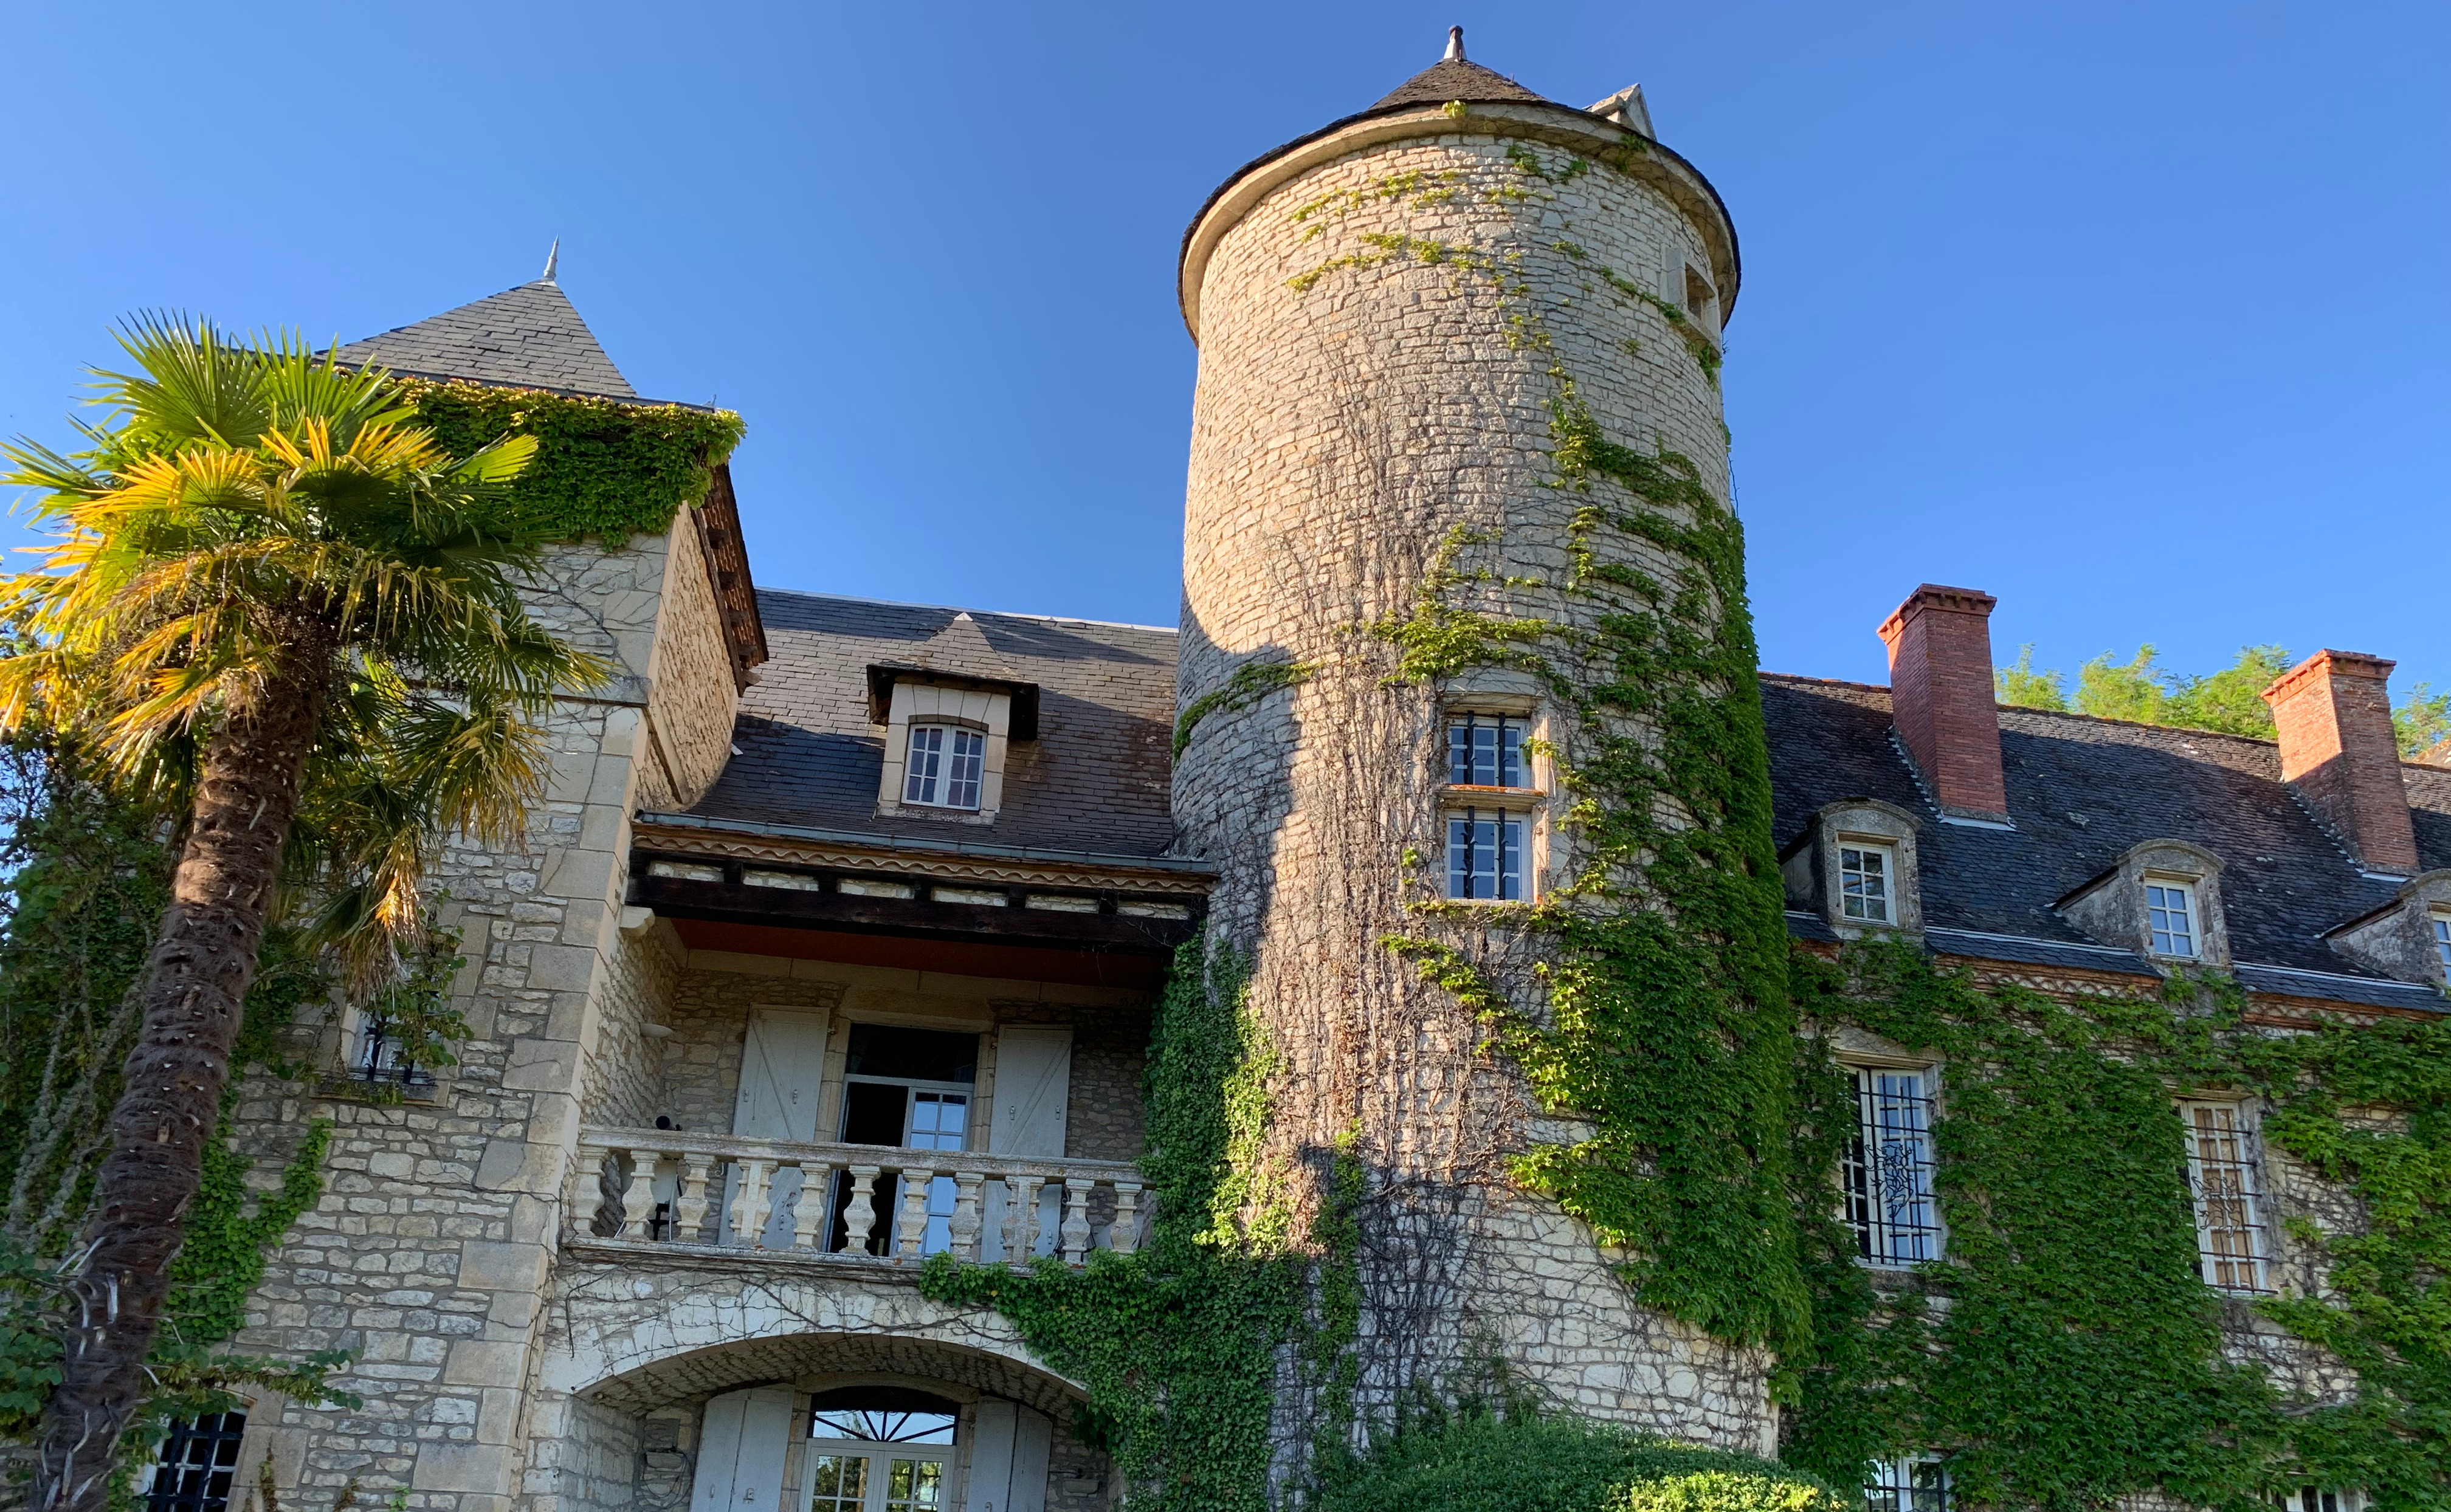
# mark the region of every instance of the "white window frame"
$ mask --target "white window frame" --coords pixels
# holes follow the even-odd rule
[[[2269,1292],[2269,1248],[2265,1230],[2262,1186],[2254,1127],[2245,1103],[2223,1099],[2187,1099],[2178,1105],[2187,1156],[2187,1172],[2199,1252],[2199,1273],[2207,1284],[2228,1294],[2252,1295]]]
[[[2308,1483],[2274,1497],[2274,1504],[2285,1512],[2363,1512],[2367,1503],[2365,1493],[2360,1489],[2327,1488]]]
[[[1858,1263],[1873,1269],[1900,1270],[1942,1259],[1947,1251],[1935,1187],[1936,1067],[1890,1064],[1846,1064],[1856,1101],[1855,1127],[1840,1164],[1845,1220],[1857,1240]],[[1912,1089],[1897,1085],[1911,1076]]]
[[[2198,880],[2147,873],[2142,878],[2142,900],[2146,912],[2146,938],[2148,953],[2164,959],[2192,960],[2204,958],[2205,923]],[[2177,899],[2179,921],[2185,930],[2171,927],[2171,898]],[[2161,927],[2154,922],[2157,914],[2164,916]],[[2165,895],[2160,902],[2155,901],[2156,891]],[[2184,939],[2186,949],[2174,948]]]
[[[959,812],[977,812],[981,806],[985,783],[987,732],[951,720],[933,719],[911,723],[906,739],[902,803],[907,805],[947,809]],[[966,790],[969,803],[955,801]],[[931,737],[924,753],[922,737]]]
[[[1448,709],[1446,720],[1446,782],[1449,786],[1486,788],[1526,792],[1534,790],[1532,753],[1524,747],[1531,740],[1531,720],[1523,714],[1470,708]],[[1467,744],[1477,747],[1479,731],[1485,728],[1492,732],[1492,777],[1504,778],[1507,752],[1512,749],[1515,782],[1478,783],[1468,779],[1478,775],[1477,750],[1467,759],[1470,768],[1463,778],[1457,777],[1457,737],[1460,731],[1468,735]],[[1507,736],[1510,732],[1515,737],[1510,747]]]
[[[1873,1462],[1862,1494],[1867,1512],[1951,1512],[1951,1490],[1946,1466],[1936,1455],[1912,1454]],[[1927,1483],[1918,1486],[1918,1479]]]
[[[1448,901],[1480,903],[1529,902],[1532,899],[1534,872],[1529,854],[1533,832],[1532,815],[1519,808],[1483,805],[1462,805],[1441,811],[1441,886]],[[1494,893],[1486,897],[1457,891],[1457,841],[1459,826],[1462,828],[1467,857],[1467,886],[1479,878],[1479,833],[1482,825],[1491,825],[1495,862],[1490,872]],[[1516,896],[1504,895],[1510,879]],[[1513,872],[1506,870],[1511,850]]]
[[[1837,848],[1839,887],[1838,917],[1841,922],[1896,928],[1899,924],[1898,887],[1900,864],[1898,848],[1893,842],[1841,833],[1833,839]],[[1859,863],[1864,857],[1875,858],[1879,864],[1879,917],[1853,910],[1870,907],[1870,902],[1851,882],[1852,879],[1873,879]],[[1847,861],[1852,852],[1858,858],[1858,865],[1851,869]]]
[[[2427,920],[2429,940],[2436,954],[2445,984],[2451,986],[2451,909],[2438,908],[2428,909]]]

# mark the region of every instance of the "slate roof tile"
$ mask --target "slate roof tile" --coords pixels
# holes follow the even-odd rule
[[[337,354],[343,362],[377,364],[405,374],[633,398],[637,397],[558,284],[541,279],[382,334],[343,345]]]
[[[2236,961],[2373,983],[2395,1001],[2413,998],[2330,949],[2323,933],[2392,901],[2399,883],[2366,876],[2280,780],[2277,746],[2266,741],[2029,709],[2001,708],[2003,760],[2013,831],[1945,824],[1893,743],[1887,688],[1768,674],[1761,681],[1774,785],[1775,839],[1782,847],[1803,830],[1814,810],[1840,798],[1867,796],[1897,804],[1924,818],[1917,843],[1927,931],[2091,944],[2053,909],[2058,900],[2109,868],[2120,854],[2145,840],[2188,841],[2222,858],[2221,895]],[[2405,766],[2423,866],[2451,866],[2451,772]],[[1951,938],[1951,953],[1995,954],[1998,943]],[[2342,997],[2306,980],[2301,995]]]
[[[1174,709],[1176,636],[1170,630],[976,611],[956,629],[957,610],[761,590],[757,600],[771,652],[736,720],[735,742],[740,752],[693,813],[702,817],[1131,856],[1160,856],[1172,842],[1170,734]],[[1004,676],[1040,687],[1039,737],[1010,746],[1002,808],[989,825],[876,814],[885,732],[870,723],[866,670],[871,664],[912,664],[932,641],[940,651],[981,640]]]

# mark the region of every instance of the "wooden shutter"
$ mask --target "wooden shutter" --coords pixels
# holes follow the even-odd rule
[[[1015,1026],[1001,1030],[997,1040],[993,1109],[988,1149],[993,1153],[1059,1158],[1065,1154],[1072,1037],[1070,1028]],[[1002,1236],[1009,1199],[1004,1182],[989,1182],[983,1207],[983,1256],[990,1261],[1004,1258]],[[1040,1254],[1052,1251],[1056,1221],[1049,1214],[1060,1212],[1061,1189],[1042,1189]]]
[[[1051,1421],[1048,1416],[1010,1401],[986,1396],[976,1405],[973,1420],[971,1459],[967,1482],[964,1512],[1044,1512],[1051,1451]]]
[[[819,1136],[815,1120],[824,1070],[829,1016],[822,1013],[760,1007],[753,1011],[747,1032],[736,1098],[734,1134],[758,1137],[814,1142]],[[768,1249],[789,1249],[794,1242],[795,1207],[802,1177],[794,1171],[771,1173],[768,1221],[761,1238]],[[730,1217],[738,1189],[737,1172],[727,1168],[719,1243],[732,1243]]]
[[[788,1386],[767,1386],[716,1396],[706,1404],[701,1426],[690,1512],[781,1512],[786,1457],[795,1392]]]

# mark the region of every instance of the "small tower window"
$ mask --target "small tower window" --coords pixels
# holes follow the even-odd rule
[[[2151,954],[2181,959],[2195,959],[2199,954],[2196,910],[2193,883],[2174,880],[2147,878],[2145,886]]]
[[[907,804],[971,810],[979,808],[986,737],[978,731],[953,725],[913,725],[910,731],[903,799]]]
[[[2429,918],[2430,933],[2435,951],[2446,983],[2451,983],[2451,910],[2438,910],[2431,911]]]
[[[1448,898],[1460,900],[1511,901],[1523,899],[1522,857],[1525,823],[1522,815],[1499,810],[1466,807],[1447,814],[1446,867]]]
[[[1892,884],[1896,872],[1893,850],[1887,845],[1850,841],[1842,842],[1839,850],[1843,918],[1851,921],[1890,925],[1896,921]]]
[[[1485,714],[1466,714],[1451,717],[1448,723],[1449,781],[1451,785],[1516,788],[1528,787],[1522,750],[1526,724],[1522,719]]]
[[[1702,273],[1689,265],[1684,268],[1684,304],[1689,315],[1695,321],[1708,329],[1716,329],[1716,296],[1712,285]]]

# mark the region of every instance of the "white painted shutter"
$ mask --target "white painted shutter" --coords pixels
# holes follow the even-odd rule
[[[1014,1440],[1016,1404],[988,1396],[979,1401],[974,1410],[971,1460],[965,1492],[966,1512],[1009,1512]]]
[[[989,1147],[990,1153],[1060,1158],[1065,1153],[1072,1037],[1070,1028],[1015,1027],[1002,1029],[997,1040],[993,1109]],[[1002,1233],[1009,1201],[1004,1182],[990,1182],[983,1210],[983,1255],[990,1260],[1003,1259]],[[1049,1186],[1041,1194],[1041,1236],[1035,1252],[1049,1253],[1055,1245],[1062,1189]]]
[[[967,1485],[965,1512],[1044,1512],[1051,1448],[1051,1420],[1040,1412],[1009,1401],[984,1396],[976,1406],[973,1422],[972,1454]]]
[[[1051,1451],[1051,1419],[1026,1406],[1017,1406],[1010,1505],[1004,1512],[1045,1512]]]
[[[789,1386],[767,1386],[711,1398],[704,1408],[690,1512],[780,1512],[794,1393]]]
[[[754,1011],[747,1031],[736,1099],[734,1134],[806,1142],[817,1140],[816,1115],[823,1076],[829,1018],[824,1013],[761,1008]],[[770,1173],[769,1217],[761,1238],[768,1249],[790,1249],[794,1235],[794,1198],[802,1177],[795,1172]],[[731,1243],[731,1215],[740,1181],[736,1171],[727,1168],[719,1242]]]

